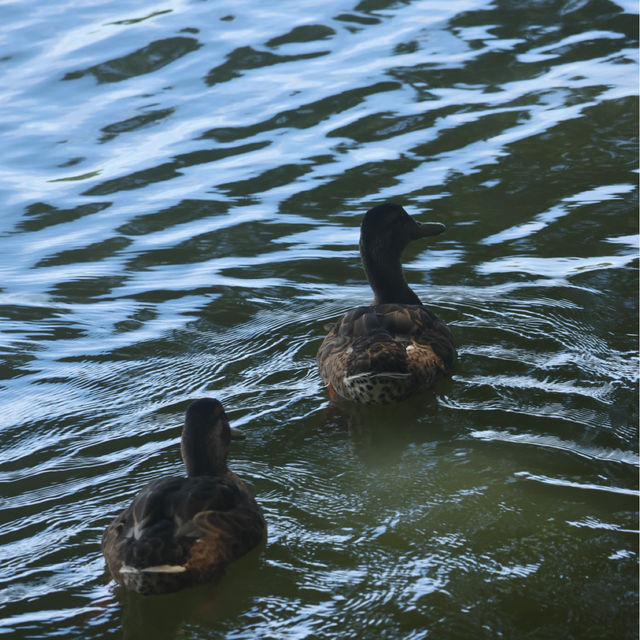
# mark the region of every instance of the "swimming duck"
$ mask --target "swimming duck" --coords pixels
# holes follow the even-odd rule
[[[192,402],[187,408],[181,443],[181,452],[186,469],[187,477],[166,477],[152,481],[139,492],[131,504],[106,528],[102,540],[102,550],[111,574],[117,582],[127,588],[144,594],[165,593],[216,579],[223,575],[227,565],[259,544],[265,536],[266,525],[260,508],[242,480],[226,467],[230,438],[240,435],[230,427],[221,403],[215,399],[203,398]]]
[[[374,302],[369,306],[361,306],[347,312],[332,328],[319,348],[317,359],[321,375],[332,398],[336,395],[361,403],[386,403],[398,401],[431,387],[442,377],[451,373],[456,354],[453,336],[445,323],[434,313],[425,307],[406,281],[401,264],[401,253],[412,240],[441,234],[445,229],[444,224],[418,222],[396,203],[385,203],[369,210],[363,218],[359,246],[363,267],[374,294]]]

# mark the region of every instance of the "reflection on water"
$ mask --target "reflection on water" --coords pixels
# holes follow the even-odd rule
[[[274,7],[241,3],[186,2],[151,9],[117,2],[77,6],[10,3],[3,8],[3,68],[0,269],[2,483],[0,629],[18,637],[141,637],[423,638],[636,637],[638,460],[637,255],[637,7],[621,0],[534,3],[439,2],[281,3]],[[182,468],[177,451],[182,415],[190,397],[217,395],[249,437],[231,447],[231,467],[249,482],[265,512],[270,531],[266,547],[233,566],[221,584],[154,599],[123,593],[108,582],[98,544],[103,528],[146,481]],[[416,217],[445,222],[447,233],[405,254],[407,275],[417,294],[453,327],[460,355],[455,374],[428,396],[383,409],[329,403],[314,361],[326,324],[371,297],[357,254],[358,226],[364,210],[386,199],[399,200]]]

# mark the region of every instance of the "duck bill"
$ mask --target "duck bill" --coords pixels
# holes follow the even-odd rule
[[[437,222],[433,222],[425,223],[417,222],[417,227],[416,238],[420,238],[425,237],[438,235],[444,232],[446,229],[445,225]]]
[[[242,431],[236,428],[230,427],[231,440],[242,440],[246,438],[246,434]]]

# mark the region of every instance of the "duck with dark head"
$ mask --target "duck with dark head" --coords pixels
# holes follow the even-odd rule
[[[332,396],[336,395],[362,403],[386,403],[398,401],[430,388],[441,378],[451,374],[456,355],[453,337],[448,327],[436,314],[425,307],[405,279],[401,261],[403,250],[414,240],[441,234],[446,229],[442,223],[416,221],[398,204],[386,203],[370,209],[365,215],[361,224],[360,251],[363,267],[374,294],[373,304],[350,310],[334,325],[320,347],[317,357],[320,373]]]
[[[187,477],[171,476],[152,481],[138,493],[131,504],[105,530],[102,541],[102,548],[110,573],[117,582],[127,588],[146,595],[169,592],[205,582],[215,581],[223,575],[228,564],[258,545],[265,538],[266,526],[260,508],[242,480],[227,468],[227,458],[230,439],[242,436],[230,427],[221,403],[215,399],[205,398],[192,402],[187,409],[182,436],[181,450],[187,473]]]

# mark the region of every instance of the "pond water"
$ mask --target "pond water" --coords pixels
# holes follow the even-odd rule
[[[1,418],[0,630],[13,638],[231,638],[477,639],[636,638],[638,627],[638,196],[638,6],[630,1],[376,0],[109,2],[8,1],[1,4],[0,189]],[[157,598],[124,593],[106,576],[99,544],[102,531],[145,482],[180,471],[179,434],[187,401],[206,395],[219,398],[248,438],[231,446],[230,467],[247,481],[265,512],[270,532],[265,546],[233,565],[221,583]],[[330,403],[314,360],[328,321],[371,298],[356,248],[364,211],[385,200],[398,201],[419,219],[445,222],[448,231],[405,252],[407,278],[423,301],[443,317],[454,332],[460,354],[453,377],[422,397],[382,409]]]

